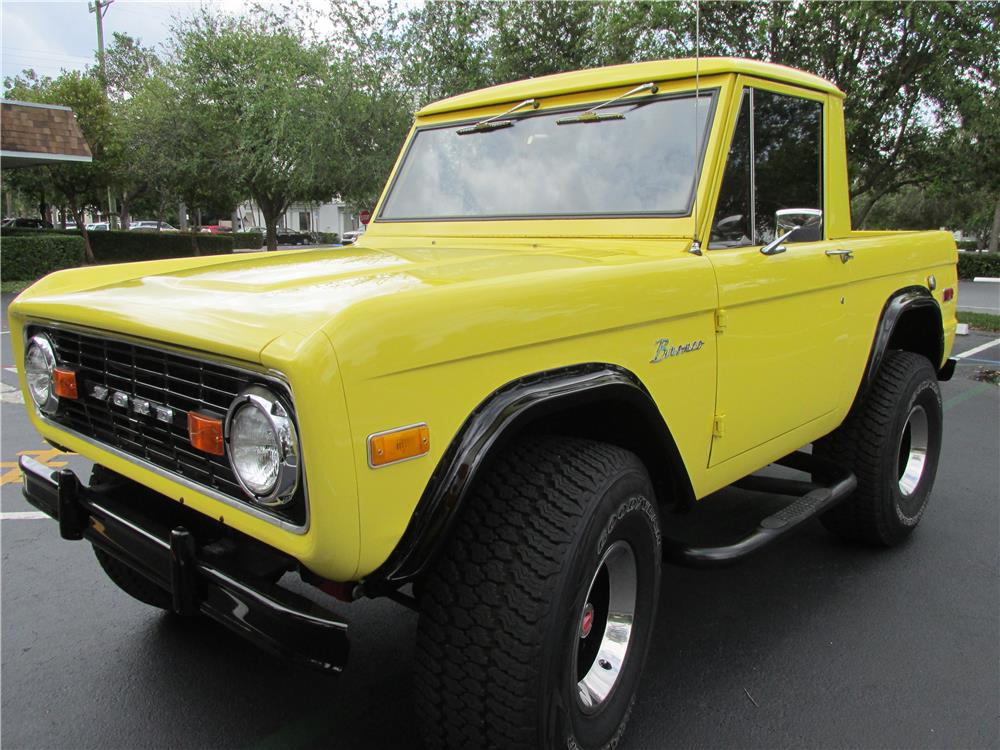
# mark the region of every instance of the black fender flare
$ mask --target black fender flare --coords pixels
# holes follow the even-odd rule
[[[489,456],[500,450],[526,425],[545,416],[590,403],[612,401],[637,409],[647,423],[641,426],[657,443],[655,448],[664,470],[669,471],[674,491],[682,502],[693,500],[693,489],[675,442],[655,402],[637,376],[620,366],[601,363],[587,363],[533,374],[508,383],[490,394],[467,418],[442,456],[430,479],[400,540],[385,562],[363,581],[365,593],[373,596],[393,590],[419,577],[430,565],[450,531],[464,500]],[[656,467],[650,466],[651,475]]]
[[[936,315],[938,322],[936,339],[930,343],[932,364],[941,379],[948,379],[952,367],[940,365],[944,350],[944,333],[940,305],[927,288],[922,286],[910,286],[898,290],[891,295],[883,307],[879,320],[862,380],[855,399],[855,403],[860,401],[870,387],[885,357],[898,326],[904,315],[916,310],[930,310]]]

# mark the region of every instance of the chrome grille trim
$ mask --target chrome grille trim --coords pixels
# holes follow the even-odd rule
[[[188,411],[213,412],[224,418],[232,399],[250,383],[265,383],[282,395],[295,415],[290,385],[279,373],[244,363],[235,364],[225,358],[74,325],[33,319],[26,323],[25,332],[45,331],[53,340],[59,363],[77,369],[81,384],[79,401],[64,400],[57,415],[38,414],[42,421],[96,447],[250,515],[297,534],[306,533],[309,525],[309,505],[304,470],[294,504],[301,509],[300,517],[289,518],[253,505],[233,474],[227,457],[206,455],[190,447],[186,424]],[[171,426],[140,416],[89,396],[92,383],[173,408],[175,415]]]

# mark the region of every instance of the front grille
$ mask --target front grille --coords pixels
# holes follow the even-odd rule
[[[44,332],[52,340],[58,364],[76,370],[79,396],[77,400],[61,399],[58,412],[50,419],[96,441],[107,445],[243,503],[251,503],[240,486],[226,456],[216,456],[198,451],[191,446],[187,426],[188,412],[195,411],[223,418],[234,398],[250,384],[264,382],[290,403],[289,393],[276,384],[246,371],[174,352],[60,327],[56,328],[34,328],[28,335]],[[110,397],[100,399],[91,395],[94,385],[173,409],[173,420],[168,424],[158,420],[154,413],[146,416],[135,413],[133,409],[114,406]],[[278,513],[270,513],[299,526],[305,522],[304,492],[301,483],[295,498]]]

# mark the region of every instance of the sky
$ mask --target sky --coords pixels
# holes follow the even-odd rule
[[[94,63],[97,39],[95,14],[88,12],[88,0],[32,0],[0,0],[0,23],[2,27],[2,46],[0,50],[2,61],[2,78],[15,75],[26,68],[33,68],[41,75],[55,76],[63,69],[82,69]],[[105,45],[109,43],[115,31],[124,32],[141,40],[145,46],[159,47],[169,38],[172,17],[188,15],[203,6],[213,7],[226,12],[237,13],[248,5],[240,0],[192,0],[185,2],[163,2],[159,0],[116,0],[107,8],[104,18]]]

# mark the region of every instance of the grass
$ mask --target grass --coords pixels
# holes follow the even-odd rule
[[[985,313],[958,311],[957,316],[959,323],[966,323],[972,328],[994,332],[1000,332],[1000,315]]]
[[[31,281],[2,281],[0,284],[0,292],[5,293],[18,293],[34,282]]]

